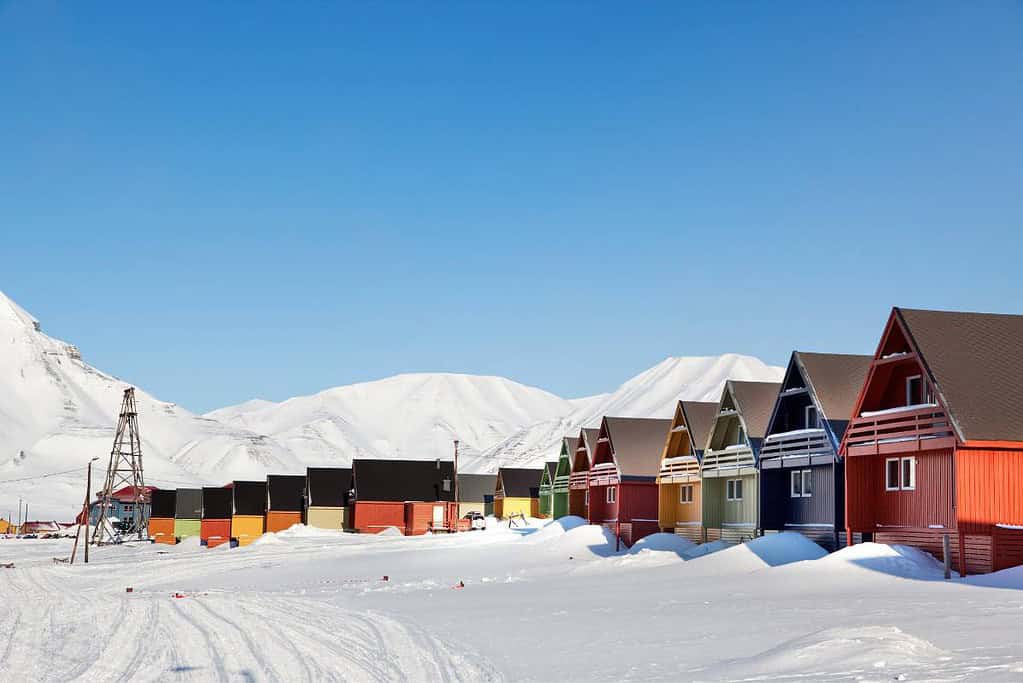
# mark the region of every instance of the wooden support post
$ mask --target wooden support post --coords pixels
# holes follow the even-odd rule
[[[960,578],[965,578],[967,575],[965,545],[965,537],[961,530],[958,534],[959,556],[959,570]]]
[[[944,576],[945,580],[949,580],[951,577],[951,550],[950,535],[946,533],[942,535],[943,562],[944,570]],[[962,565],[962,559],[960,556],[960,565]]]

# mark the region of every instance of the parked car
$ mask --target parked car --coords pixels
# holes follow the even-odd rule
[[[485,518],[481,513],[473,511],[466,514],[463,518],[469,521],[471,530],[484,530],[486,527],[486,522]]]

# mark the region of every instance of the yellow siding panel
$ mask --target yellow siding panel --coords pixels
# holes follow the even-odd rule
[[[237,515],[232,517],[231,532],[231,536],[238,541],[239,546],[245,546],[250,544],[264,533],[264,516]]]

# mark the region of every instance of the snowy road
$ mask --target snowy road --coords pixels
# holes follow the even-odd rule
[[[1023,680],[1023,643],[1016,637],[1023,610],[1023,570],[945,583],[931,557],[867,545],[829,557],[800,537],[775,538],[698,557],[666,539],[641,552],[617,553],[601,530],[583,526],[567,531],[556,524],[525,534],[503,528],[452,537],[367,537],[300,530],[269,536],[253,548],[204,550],[193,545],[104,548],[95,552],[91,565],[55,565],[50,557],[67,553],[65,541],[0,541],[0,561],[15,561],[17,568],[0,572],[0,681],[131,680],[254,681],[723,680],[858,681]]]

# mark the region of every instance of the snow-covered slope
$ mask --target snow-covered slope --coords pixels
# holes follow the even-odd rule
[[[450,374],[404,374],[381,380],[330,389],[311,396],[297,397],[278,404],[271,403],[255,406],[252,402],[211,412],[206,417],[271,436],[306,461],[349,463],[355,457],[430,459],[451,457],[455,437],[460,440],[460,452],[469,458],[493,446],[524,426],[572,412],[572,403],[543,390],[525,386],[503,378]]]
[[[84,464],[98,455],[97,479],[102,477],[110,450],[122,393],[127,384],[84,363],[75,347],[41,333],[38,321],[0,292],[0,512],[16,511],[18,498],[28,499],[32,518],[72,518],[84,494]],[[224,472],[236,476],[264,476],[268,469],[289,471],[294,465],[294,456],[271,439],[194,414],[174,404],[161,402],[141,390],[136,391],[147,479],[158,484],[214,482],[224,479]],[[27,479],[74,469],[78,471],[42,479]]]
[[[727,379],[759,381],[781,381],[784,368],[767,365],[755,357],[733,354],[708,357],[672,357],[630,379],[611,393],[573,401],[573,410],[569,414],[533,424],[515,433],[466,465],[474,469],[492,470],[500,464],[515,463],[534,465],[557,458],[562,436],[577,434],[581,426],[596,427],[603,416],[671,418],[678,400],[717,401]]]

